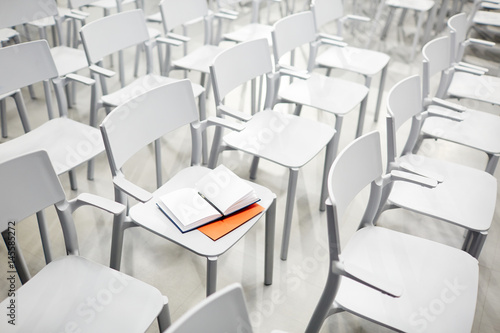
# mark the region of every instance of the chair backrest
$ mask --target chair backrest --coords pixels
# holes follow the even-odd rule
[[[208,15],[208,5],[206,0],[163,0],[160,4],[160,10],[165,32],[169,32],[187,22]]]
[[[188,311],[168,328],[164,333],[182,333],[205,332],[246,332],[251,333],[252,329],[242,289],[240,285],[235,283],[211,295]]]
[[[415,116],[419,114],[423,111],[421,81],[419,75],[414,75],[399,82],[390,90],[387,99],[387,127],[388,157],[389,163],[395,161],[397,152],[396,133],[402,125]],[[420,121],[412,125],[405,148],[403,150],[403,154],[410,152],[420,131]]]
[[[142,148],[164,135],[178,128],[198,121],[198,113],[192,88],[189,80],[185,79],[161,86],[145,93],[115,108],[104,120],[101,125],[101,129],[106,150],[113,174],[114,176],[127,160]],[[196,136],[193,140],[193,159],[199,155],[194,153],[202,146]]]
[[[424,45],[422,50],[423,58],[423,96],[426,97],[430,94],[430,81],[433,76],[450,68],[452,62],[450,46],[450,40],[448,36],[443,36],[430,41]],[[444,76],[442,76],[438,90],[438,91],[442,91],[446,85],[446,81]]]
[[[368,185],[383,175],[380,141],[380,134],[377,132],[371,132],[357,139],[347,146],[335,159],[330,170],[328,180],[328,185],[329,197],[333,205],[336,219],[341,219],[351,201]]]
[[[4,162],[0,164],[0,231],[6,230],[9,222],[13,221],[18,222],[52,205],[65,200],[65,194],[48,156],[47,152],[43,151],[37,151],[20,156]]]
[[[22,43],[3,48],[0,48],[0,79],[0,95],[44,80],[48,80],[58,76],[58,72],[50,51],[49,46],[46,40],[37,40],[37,41]]]
[[[246,82],[258,77],[272,72],[272,61],[267,39],[258,39],[238,44],[221,52],[214,60],[213,64],[210,67],[211,79],[212,79],[215,98],[217,105],[221,103],[225,96],[234,89]]]
[[[81,28],[80,33],[87,57],[90,64],[94,64],[102,60],[104,57],[116,52],[145,42],[149,40],[149,34],[145,20],[144,14],[141,9],[136,9],[115,14],[104,17],[91,22],[85,25]]]
[[[275,63],[278,64],[280,58],[285,54],[305,44],[313,42],[316,38],[317,33],[315,27],[314,18],[311,11],[306,11],[285,17],[277,21],[274,25],[274,31],[272,32],[274,56],[275,58]]]
[[[460,13],[453,16],[448,20],[447,24],[450,30],[450,40],[452,48],[452,61],[457,62],[461,61],[463,56],[464,48],[462,44],[466,39],[468,27],[467,16],[465,13]]]
[[[314,15],[316,25],[316,29],[319,31],[322,26],[329,23],[333,22],[343,17],[344,13],[344,8],[342,0],[312,0],[310,8]]]
[[[14,1],[0,1],[0,28],[10,27],[22,24],[52,16],[58,16],[58,10],[56,1],[52,0],[16,0]]]

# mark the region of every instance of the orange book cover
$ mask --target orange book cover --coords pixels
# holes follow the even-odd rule
[[[251,219],[263,211],[264,211],[264,207],[263,207],[255,203],[236,213],[222,219],[205,225],[198,228],[199,232],[200,231],[209,237],[214,241],[225,235]]]

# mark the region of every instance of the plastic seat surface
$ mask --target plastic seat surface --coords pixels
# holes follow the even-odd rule
[[[224,39],[240,43],[246,41],[256,39],[267,38],[269,45],[272,45],[272,39],[271,34],[273,27],[268,25],[257,23],[252,23],[243,26],[235,31],[228,32],[222,35]]]
[[[164,194],[185,187],[193,187],[198,180],[212,170],[211,169],[199,166],[184,169],[168,180],[166,183],[153,193],[153,198],[145,203],[140,203],[131,207],[129,215],[136,223],[152,232],[173,242],[197,254],[205,257],[222,255],[250,230],[255,225],[265,212],[258,215],[231,232],[215,241],[196,229],[189,232],[183,233],[174,225],[156,205],[158,198]],[[255,189],[257,196],[262,199],[257,203],[264,207],[268,207],[272,202],[274,198],[274,194],[266,188],[251,182],[247,182]]]
[[[424,123],[421,130],[424,134],[431,136],[437,136],[442,139],[473,148],[484,151],[491,154],[500,154],[500,118],[496,115],[471,109],[467,109],[466,111],[457,115],[464,120],[456,121],[438,117],[429,117]],[[444,109],[437,106],[430,106],[429,109]],[[454,111],[448,111],[456,115]]]
[[[404,332],[471,332],[478,289],[478,265],[476,260],[465,252],[437,243],[379,227],[367,227],[355,233],[341,253],[344,262],[352,262],[377,276],[386,279],[403,289],[403,295],[398,298],[393,298],[346,278],[342,278],[339,290],[335,300],[345,310],[367,319]],[[431,317],[424,317],[425,309]]]
[[[283,114],[275,111],[266,110],[256,113],[246,125],[245,129],[239,132],[232,132],[224,136],[224,142],[228,145],[234,148],[274,162],[281,165],[291,168],[298,168],[304,165],[320,152],[332,138],[335,132],[332,127],[322,123],[305,118],[299,118],[295,116]],[[257,138],[264,137],[265,144],[261,144]],[[303,138],[314,138],[314,140],[306,140]]]
[[[441,160],[433,159],[418,155],[408,154],[397,159],[397,163],[406,163],[424,171],[441,176],[443,181],[434,188],[427,188],[405,182],[395,182],[388,200],[392,204],[455,224],[476,231],[489,230],[495,209],[497,186],[496,178],[484,171]]]
[[[8,160],[20,154],[40,150],[45,150],[47,151],[57,173],[62,174],[91,159],[104,151],[104,146],[98,129],[86,125],[67,118],[56,118],[47,122],[25,134],[14,139],[0,144],[0,162]]]
[[[478,100],[498,105],[500,105],[500,94],[498,88],[500,85],[500,77],[489,75],[477,75],[458,71],[453,74],[453,79],[448,89],[447,93],[451,96],[455,96],[461,98],[466,98]]]
[[[180,68],[193,70],[198,71],[204,73],[209,73],[209,67],[213,62],[214,59],[219,53],[223,51],[223,48],[213,45],[204,45],[190,52],[185,56],[177,60],[172,61],[172,64]]]
[[[292,102],[316,108],[339,115],[344,115],[348,113],[361,103],[368,93],[368,88],[361,84],[341,79],[332,78],[316,73],[311,73],[310,78],[305,80],[296,79],[288,86],[282,87],[279,92],[279,97]]]
[[[53,261],[39,272],[31,280],[16,291],[16,303],[18,315],[15,328],[15,332],[58,332],[62,330],[76,329],[80,332],[96,333],[101,332],[145,332],[155,319],[163,305],[161,293],[155,288],[143,282],[99,264],[90,261],[78,256],[70,255]],[[11,332],[12,326],[5,320],[1,320],[0,327],[1,332]],[[11,299],[7,298],[0,305],[5,309],[9,303]],[[125,315],[124,309],[133,316]],[[92,296],[94,303],[88,301]]]
[[[148,74],[138,78],[133,81],[124,87],[101,97],[102,102],[109,106],[117,106],[123,103],[132,98],[136,97],[141,94],[148,90],[153,89],[159,86],[176,81],[177,79],[172,78],[154,74]],[[204,92],[204,88],[196,83],[191,83],[193,90],[194,95],[198,96]]]
[[[399,8],[404,8],[419,11],[427,11],[431,9],[434,5],[435,3],[434,1],[424,0],[386,0],[385,3],[386,5]]]
[[[500,13],[496,12],[488,11],[477,11],[474,16],[473,21],[474,23],[484,25],[500,26]]]
[[[320,53],[316,58],[316,62],[321,66],[338,68],[359,73],[363,75],[367,75],[371,76],[376,74],[382,70],[389,62],[390,58],[387,54],[367,49],[363,49],[349,46],[343,47],[330,47],[325,51]]]

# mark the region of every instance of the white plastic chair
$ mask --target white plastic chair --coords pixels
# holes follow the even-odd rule
[[[296,104],[295,114],[299,115],[304,105],[331,113],[335,116],[335,127],[336,133],[334,147],[334,154],[336,154],[344,116],[358,106],[360,107],[356,137],[362,134],[367,102],[368,88],[358,83],[342,79],[334,78],[317,73],[311,72],[314,66],[318,46],[322,41],[317,42],[317,34],[313,14],[310,10],[285,17],[276,22],[272,33],[275,67],[278,72],[282,68],[291,69],[291,73],[297,73],[300,78],[287,85],[283,80],[277,79],[276,90],[279,86],[278,96],[274,103],[286,102]],[[293,68],[289,68],[283,61],[283,56],[298,49],[304,45],[309,45],[308,71],[301,73]]]
[[[60,45],[50,49],[53,58],[56,65],[59,76],[73,77],[72,81],[78,82],[92,86],[92,98],[94,97],[93,80],[80,76],[73,76],[72,74],[88,67],[84,51],[77,49],[65,46],[60,29],[60,23],[66,19],[74,19],[80,16],[68,13],[66,17],[60,17],[58,13],[58,8],[54,0],[41,1],[35,0],[20,0],[18,1],[6,1],[0,2],[0,28],[10,27],[20,25],[45,18],[54,20],[55,26],[59,36]],[[49,119],[53,117],[53,112],[52,105],[48,102],[47,106],[49,115]],[[64,102],[71,106],[74,97],[72,93],[67,95],[69,100]],[[47,95],[50,91],[45,91],[47,101]],[[42,39],[46,36],[42,34]],[[64,101],[58,101],[59,104]]]
[[[218,257],[222,255],[247,233],[265,213],[263,212],[229,233],[214,241],[196,229],[183,234],[164,214],[156,205],[159,197],[176,189],[192,186],[211,170],[200,166],[201,142],[201,131],[211,124],[224,124],[223,120],[217,119],[199,122],[191,85],[187,79],[158,87],[132,99],[113,110],[101,124],[101,128],[115,187],[115,200],[126,205],[128,196],[135,198],[139,203],[130,208],[128,215],[124,214],[115,218],[113,228],[111,260],[110,267],[120,269],[124,232],[127,227],[140,226],[197,254],[207,258],[207,281],[206,286],[207,296],[216,291],[217,267]],[[161,137],[174,130],[189,125],[191,130],[192,143],[191,166],[180,171],[154,192],[150,193],[126,179],[122,171],[122,166],[139,150],[154,141],[157,145]],[[266,209],[265,262],[265,285],[272,284],[273,254],[275,215],[275,195],[266,188],[249,182],[260,199],[259,204]],[[159,152],[159,144],[155,148]],[[161,169],[161,165],[157,163],[157,167]]]
[[[210,69],[213,84],[217,116],[222,117],[228,116],[243,121],[245,126],[224,136],[221,128],[216,128],[209,163],[209,168],[214,168],[217,164],[217,160],[220,153],[225,150],[234,149],[253,155],[253,160],[250,172],[250,178],[255,180],[259,158],[268,160],[289,169],[289,174],[281,254],[281,259],[286,260],[288,248],[298,175],[299,170],[319,153],[326,145],[324,174],[320,199],[320,208],[324,209],[323,203],[326,196],[326,173],[334,157],[335,130],[327,125],[307,118],[281,113],[271,109],[274,91],[273,82],[279,77],[280,73],[273,73],[271,57],[269,47],[266,39],[259,39],[238,44],[224,51],[217,57]],[[246,83],[261,76],[266,76],[266,102],[263,109],[251,116],[243,112],[236,110],[224,102],[226,96],[232,91]]]
[[[250,23],[242,25],[223,34],[222,33],[222,27],[221,20],[219,20],[217,35],[217,41],[230,41],[238,43],[256,39],[267,38],[269,45],[272,44],[271,32],[273,28],[272,25],[260,23],[259,15],[261,4],[265,1],[261,0],[251,0],[251,12]],[[236,15],[239,13],[228,10],[224,5],[220,4],[219,3],[220,11],[229,15]],[[240,3],[242,1],[236,1]]]
[[[102,90],[102,95],[93,115],[91,113],[91,125],[97,125],[97,110],[103,106],[109,114],[110,109],[122,104],[132,98],[161,85],[178,80],[153,73],[152,49],[156,46],[156,41],[150,40],[142,9],[136,9],[107,16],[91,22],[82,27],[80,32],[90,68],[94,76],[99,76]],[[109,55],[117,53],[129,47],[142,45],[146,47],[147,60],[147,74],[138,78],[121,88],[113,92],[108,92],[106,80],[116,73],[103,67],[102,59]],[[194,95],[199,98],[200,119],[205,119],[206,115],[205,106],[205,89],[197,84],[192,84]],[[157,174],[157,183],[159,187],[162,183],[161,174]],[[204,145],[204,153],[206,156],[206,149]]]
[[[213,16],[234,19],[235,17],[230,16],[219,13],[214,14],[209,12],[208,5],[206,0],[163,0],[160,4],[160,11],[164,29],[164,33],[166,37],[165,42],[167,47],[164,65],[164,75],[169,75],[171,70],[182,70],[195,71],[201,73],[200,84],[205,87],[211,81],[207,81],[207,76],[209,73],[209,68],[217,54],[221,52],[223,48],[213,44]],[[173,59],[172,54],[172,46],[180,46],[190,41],[189,37],[174,33],[174,30],[201,18],[203,19],[203,26],[204,40],[202,45],[188,51],[187,54],[178,59]]]
[[[415,140],[418,136],[422,122],[426,122],[434,116],[444,116],[430,110],[424,111],[421,100],[420,76],[412,76],[396,84],[389,93],[388,100],[387,132],[388,154],[388,171],[397,170],[403,170],[435,180],[438,184],[433,188],[427,188],[412,184],[398,182],[393,184],[392,189],[387,188],[385,193],[390,192],[383,209],[402,208],[419,213],[465,228],[467,233],[462,249],[478,259],[493,219],[497,194],[497,182],[495,177],[484,171],[445,161],[411,153]],[[412,126],[402,153],[398,157],[397,150],[396,131],[411,118]]]
[[[0,321],[0,332],[51,332],[78,329],[79,332],[145,332],[157,317],[161,331],[166,329],[170,323],[168,300],[155,288],[143,282],[99,264],[90,261],[80,256],[76,228],[71,214],[81,206],[90,205],[118,215],[126,208],[110,200],[86,193],[80,195],[75,199],[68,201],[46,151],[35,151],[0,163],[0,229],[11,253],[16,257],[21,253],[19,245],[15,240],[16,224],[32,222],[22,220],[54,204],[60,221],[67,255],[50,262],[21,287],[15,290],[15,296],[5,298],[0,304],[5,309],[14,304],[15,308],[14,319],[15,326],[10,324],[11,317],[7,317]]]
[[[0,144],[0,162],[8,160],[21,154],[37,150],[43,150],[47,151],[57,173],[62,174],[68,172],[69,176],[71,189],[76,190],[77,186],[76,176],[73,169],[88,161],[88,168],[87,179],[93,179],[93,158],[104,150],[102,140],[97,129],[67,118],[66,102],[58,103],[60,117],[51,119],[37,128],[30,130],[27,114],[20,88],[42,81],[47,92],[52,81],[58,101],[64,101],[64,87],[67,81],[75,77],[74,75],[63,78],[58,77],[57,69],[50,52],[47,41],[41,40],[14,45],[0,49],[0,78],[2,78],[0,86],[0,96],[14,91],[14,96],[26,134]],[[44,216],[41,211],[38,215],[41,236],[47,263],[51,261],[51,253],[48,244],[48,235]]]
[[[426,22],[422,38],[422,42],[423,44],[427,42],[430,36],[431,31],[434,24],[437,8],[435,1],[429,0],[380,0],[374,20],[368,43],[368,47],[371,42],[372,37],[376,27],[376,24],[380,21],[382,14],[388,6],[389,11],[385,25],[382,30],[380,39],[385,40],[396,9],[401,9],[401,15],[398,23],[398,27],[402,27],[404,21],[405,21],[408,10],[414,11],[417,16],[418,16],[409,59],[413,61],[420,38],[422,28],[424,23],[425,17],[427,15]]]
[[[338,28],[337,36],[333,36],[322,33],[318,36],[320,40],[323,38],[326,45],[330,45],[327,50],[320,53],[316,56],[315,66],[327,69],[327,76],[330,76],[331,70],[335,68],[357,73],[364,76],[365,82],[365,86],[370,89],[372,78],[376,75],[380,73],[380,83],[375,111],[374,120],[378,120],[379,113],[383,95],[387,70],[390,58],[387,54],[380,52],[355,47],[342,43],[337,43],[341,40],[342,34],[342,24],[349,19],[365,22],[369,22],[369,18],[356,15],[348,15],[344,16],[343,3],[341,0],[313,0],[311,3],[311,11],[313,12],[317,31],[319,31],[325,25],[333,22],[337,22]],[[329,39],[333,41],[334,45],[328,44]]]
[[[452,68],[451,57],[451,42],[449,37],[441,37],[430,42],[424,46],[423,53],[424,57],[423,68],[423,85],[422,92],[425,99],[424,103],[430,111],[448,114],[450,119],[434,117],[427,119],[422,128],[422,133],[415,147],[416,153],[423,139],[430,138],[437,138],[442,139],[483,151],[488,155],[488,161],[485,170],[493,175],[500,156],[500,119],[495,115],[471,109],[443,100],[443,98],[453,97],[458,98],[471,98],[485,102],[500,104],[500,97],[494,88],[500,84],[500,78],[482,74],[469,65],[458,65]],[[441,76],[437,93],[430,93],[431,78],[440,72]],[[454,71],[456,67],[467,70],[463,72]],[[452,120],[456,117],[460,117],[460,121]],[[468,73],[475,70],[477,74]]]
[[[383,187],[397,180],[428,183],[424,178],[395,172],[383,175],[379,132],[372,132],[354,141],[339,154],[332,166],[328,177],[329,200],[327,206],[327,219],[329,250],[330,257],[326,283],[319,301],[306,329],[306,333],[318,332],[328,316],[345,311],[396,331],[407,332],[470,332],[473,324],[478,288],[478,261],[465,252],[431,241],[373,225],[373,217],[377,210]],[[349,204],[369,184],[371,189],[367,208],[358,229],[341,249],[339,228],[347,222],[346,213]]]

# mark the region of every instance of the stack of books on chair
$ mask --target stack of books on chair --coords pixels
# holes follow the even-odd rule
[[[201,178],[192,188],[183,188],[167,193],[159,198],[157,205],[168,218],[182,233],[197,229],[214,240],[221,237],[257,215],[263,211],[263,207],[257,204],[259,200],[252,186],[235,174],[224,165],[220,165]]]

